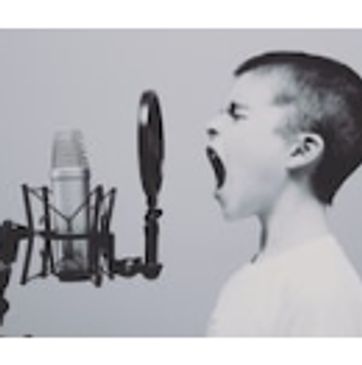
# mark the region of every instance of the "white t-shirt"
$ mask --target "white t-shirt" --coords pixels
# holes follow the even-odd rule
[[[212,336],[362,336],[362,285],[358,276],[342,249],[332,236],[325,236],[315,240],[306,242],[277,255],[259,259],[254,263],[249,263],[232,275],[222,291],[210,322],[207,335]]]

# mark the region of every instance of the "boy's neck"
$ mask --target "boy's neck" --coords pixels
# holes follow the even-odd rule
[[[262,230],[260,242],[260,253],[265,257],[271,255],[275,255],[310,240],[326,235],[330,233],[327,222],[326,211],[326,207],[322,204],[313,196],[307,193],[289,191],[289,193],[283,194],[278,201],[273,210],[266,214],[259,217],[261,222]]]

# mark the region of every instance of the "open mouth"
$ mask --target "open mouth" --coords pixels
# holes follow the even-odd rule
[[[219,156],[217,154],[215,150],[210,147],[207,147],[206,152],[208,158],[213,168],[215,174],[217,186],[217,189],[220,189],[224,183],[226,178],[226,171],[223,163]]]

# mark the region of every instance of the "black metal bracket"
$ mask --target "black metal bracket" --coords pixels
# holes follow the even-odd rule
[[[114,206],[116,190],[115,188],[110,189],[108,193],[104,194],[104,188],[100,184],[87,196],[85,201],[79,206],[71,216],[66,216],[55,207],[49,203],[49,190],[46,186],[39,189],[31,188],[27,185],[23,184],[22,189],[28,228],[28,234],[26,237],[28,241],[26,250],[20,284],[24,285],[33,278],[38,277],[47,277],[50,273],[56,276],[62,281],[75,281],[92,279],[97,287],[101,285],[102,275],[107,269],[110,278],[115,277],[111,271],[114,258],[114,235],[110,231],[110,225]],[[51,244],[63,240],[67,240],[71,241],[76,239],[84,239],[88,246],[88,271],[83,273],[69,272],[58,272],[53,250]],[[87,209],[89,212],[94,199],[93,213],[91,219],[91,224],[88,231],[82,234],[72,233],[58,233],[52,226],[50,211],[64,219],[69,227],[72,227],[72,222],[82,209]],[[44,244],[41,253],[41,271],[37,274],[31,277],[29,275],[30,265],[34,247],[34,241],[37,235],[44,240]],[[43,209],[43,229],[37,230],[34,225],[34,220],[31,202],[31,197],[35,197],[42,203]],[[101,258],[107,263],[106,268],[101,262]]]

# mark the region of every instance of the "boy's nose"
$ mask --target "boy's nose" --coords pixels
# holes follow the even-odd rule
[[[206,129],[207,136],[211,139],[215,138],[216,137],[220,134],[220,118],[218,117],[219,118],[214,118],[208,125]]]
[[[206,131],[207,134],[209,138],[213,138],[217,136],[220,133],[213,127],[208,127]]]

